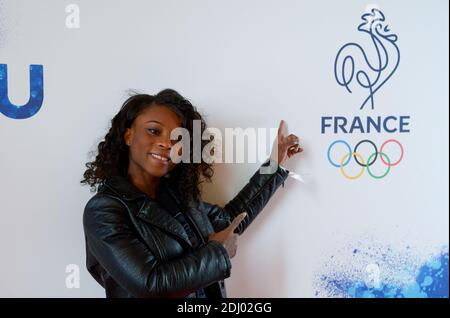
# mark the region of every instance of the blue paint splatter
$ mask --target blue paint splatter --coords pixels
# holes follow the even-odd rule
[[[328,275],[322,275],[320,278],[321,281],[320,286],[332,295],[340,295],[344,297],[363,298],[449,298],[449,251],[444,251],[439,255],[433,258],[420,267],[414,281],[400,286],[394,284],[381,282],[376,286],[367,286],[366,282],[361,280],[354,280],[341,273],[335,273]],[[354,255],[357,250],[353,250]],[[315,296],[319,295],[318,291]]]

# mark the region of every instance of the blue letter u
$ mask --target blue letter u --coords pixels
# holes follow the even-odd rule
[[[30,72],[30,97],[28,102],[22,106],[13,105],[10,101],[8,95],[7,70],[7,64],[0,64],[0,112],[9,118],[18,119],[25,119],[31,117],[37,113],[41,107],[43,102],[43,66],[31,64],[29,68]]]

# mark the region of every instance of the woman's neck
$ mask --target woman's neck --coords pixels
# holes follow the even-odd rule
[[[146,172],[134,169],[130,166],[128,169],[128,177],[132,184],[140,190],[148,195],[151,199],[156,199],[159,187],[160,178],[152,176],[147,173]]]

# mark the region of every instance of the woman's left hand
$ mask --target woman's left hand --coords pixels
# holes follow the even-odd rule
[[[291,157],[303,151],[303,149],[299,145],[299,139],[295,134],[290,134],[286,137],[287,131],[287,126],[285,121],[281,120],[278,130],[277,138],[278,142],[278,164],[282,164],[286,159]]]

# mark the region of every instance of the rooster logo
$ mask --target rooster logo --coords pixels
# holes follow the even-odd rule
[[[374,94],[387,82],[397,69],[400,61],[400,52],[396,42],[398,36],[392,33],[385,22],[385,16],[379,9],[371,8],[370,13],[366,13],[361,16],[363,22],[358,27],[358,31],[363,32],[370,36],[373,47],[372,62],[369,58],[362,46],[356,43],[348,43],[341,47],[336,56],[334,67],[335,78],[339,85],[344,86],[349,93],[352,93],[351,84],[356,85],[355,80],[360,87],[368,90],[368,95],[361,105],[360,110],[370,101],[371,108],[374,109]]]

